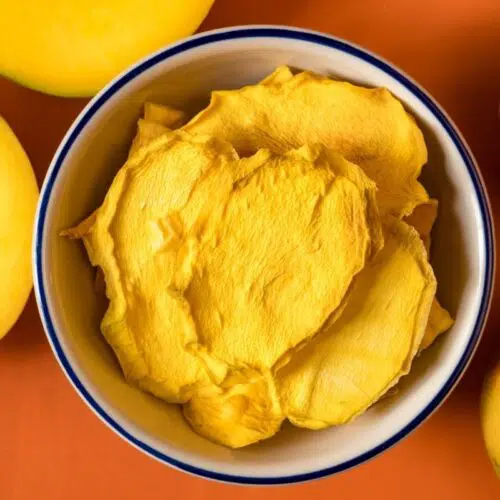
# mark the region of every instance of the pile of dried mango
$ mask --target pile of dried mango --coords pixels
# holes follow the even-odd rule
[[[369,89],[306,72],[295,74],[282,66],[261,82],[238,90],[213,92],[209,106],[188,122],[182,111],[155,104],[147,104],[127,161],[116,176],[102,205],[89,218],[63,234],[83,240],[92,264],[103,271],[109,305],[101,326],[104,337],[113,349],[128,381],[168,402],[182,404],[185,416],[195,431],[213,441],[236,448],[273,436],[286,419],[298,426],[314,429],[345,423],[366,410],[407,374],[416,355],[453,324],[450,316],[436,301],[436,280],[428,258],[431,229],[437,214],[437,201],[430,198],[417,178],[428,157],[423,135],[401,103],[386,89]]]

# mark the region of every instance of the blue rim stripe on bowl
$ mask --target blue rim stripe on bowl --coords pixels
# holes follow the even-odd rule
[[[468,148],[451,122],[435,102],[414,82],[398,70],[378,57],[349,43],[320,33],[292,28],[272,26],[238,27],[203,33],[160,51],[121,75],[107,87],[83,110],[55,156],[43,186],[37,214],[34,241],[34,258],[35,290],[38,304],[49,341],[58,360],[69,378],[81,396],[100,418],[125,439],[146,453],[159,460],[181,470],[200,476],[216,480],[244,484],[287,484],[317,479],[346,470],[370,459],[392,446],[406,436],[421,423],[437,408],[459,379],[471,358],[482,332],[490,303],[494,269],[494,244],[491,212],[483,183]],[[244,38],[283,38],[308,42],[342,51],[369,63],[388,74],[412,92],[432,113],[449,135],[466,165],[477,196],[485,229],[486,271],[482,300],[472,335],[460,360],[449,378],[434,398],[421,413],[395,435],[371,450],[341,464],[312,472],[288,476],[266,477],[256,477],[225,474],[199,468],[165,455],[132,435],[110,416],[91,395],[73,370],[60,343],[50,313],[44,286],[43,251],[44,227],[50,196],[60,169],[73,144],[85,126],[104,103],[118,90],[140,74],[168,58],[190,49],[217,42]]]

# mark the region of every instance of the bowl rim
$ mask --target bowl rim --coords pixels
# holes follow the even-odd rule
[[[33,267],[35,295],[43,326],[54,354],[63,371],[79,395],[101,420],[125,440],[146,454],[177,469],[202,477],[219,481],[241,484],[268,485],[288,484],[318,479],[355,467],[383,452],[407,436],[441,405],[457,383],[470,362],[482,334],[491,302],[495,264],[495,246],[492,214],[484,182],[469,147],[453,122],[432,97],[401,70],[377,55],[345,40],[315,31],[286,26],[272,25],[250,25],[218,29],[197,34],[170,45],[148,56],[126,70],[114,79],[89,102],[75,120],[63,139],[50,165],[43,184],[36,214],[33,242]],[[192,465],[169,456],[137,438],[114,419],[94,398],[76,374],[61,344],[50,313],[44,282],[44,230],[48,206],[57,177],[72,146],[82,131],[99,109],[119,90],[130,81],[172,56],[213,43],[244,38],[274,38],[306,42],[341,51],[369,63],[395,79],[414,95],[433,115],[443,127],[459,152],[471,179],[479,205],[484,229],[485,259],[485,272],[481,303],[467,346],[449,378],[442,385],[439,391],[411,422],[384,442],[357,456],[336,465],[308,472],[285,476],[247,476],[222,473]]]

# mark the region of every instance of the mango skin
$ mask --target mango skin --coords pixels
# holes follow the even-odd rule
[[[32,287],[31,248],[32,233],[34,218],[38,197],[38,186],[29,160],[17,138],[6,122],[0,116],[0,273],[2,286],[0,288],[0,340],[10,330],[22,312]]]
[[[488,453],[494,467],[496,474],[500,479],[500,361],[495,368],[485,381],[483,389],[481,404],[481,421],[484,439]]]
[[[19,0],[14,2],[3,2],[0,18],[0,74],[12,79],[25,86],[50,94],[68,97],[84,97],[94,95],[110,80],[134,62],[168,44],[193,33],[199,27],[215,0],[106,0],[46,0],[41,8],[40,0]]]

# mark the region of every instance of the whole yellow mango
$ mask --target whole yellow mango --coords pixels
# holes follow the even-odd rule
[[[481,405],[481,420],[484,439],[488,453],[497,474],[500,478],[500,362],[486,380],[483,390]]]
[[[38,197],[38,189],[35,177],[29,160],[21,145],[7,123],[0,116],[0,274],[1,278],[0,297],[0,339],[4,336],[16,322],[24,307],[32,287],[31,254],[31,244],[33,223]]]
[[[106,83],[132,63],[167,44],[193,33],[198,27],[207,14],[214,0],[47,0],[42,3],[38,0],[17,0],[12,2],[3,2],[0,18],[0,73],[26,86],[51,94],[65,96],[89,96],[98,92]]]

